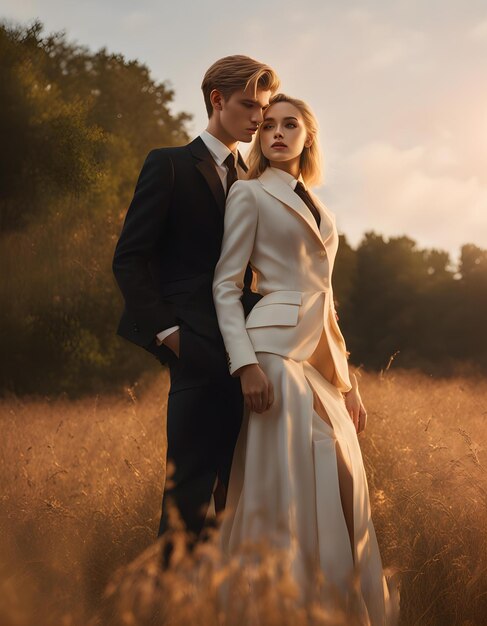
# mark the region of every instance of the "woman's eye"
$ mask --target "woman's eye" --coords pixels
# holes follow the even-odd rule
[[[289,122],[290,123],[286,124],[286,126],[292,128],[296,128],[296,124]]]
[[[272,125],[270,124],[265,124],[261,127],[265,130],[272,128]]]

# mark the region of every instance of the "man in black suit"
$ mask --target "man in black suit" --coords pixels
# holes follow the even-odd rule
[[[241,423],[243,404],[239,378],[230,377],[225,349],[219,329],[212,296],[212,284],[214,269],[219,257],[223,232],[225,198],[231,184],[248,169],[237,149],[238,141],[249,142],[261,122],[270,97],[278,89],[279,81],[272,68],[245,56],[237,55],[221,59],[212,65],[205,74],[202,87],[209,119],[207,129],[186,146],[155,149],[149,153],[142,168],[114,255],[113,271],[125,301],[125,307],[118,329],[118,334],[149,351],[162,363],[168,363],[171,381],[167,413],[167,458],[175,470],[164,492],[159,537],[169,529],[169,502],[175,505],[188,531],[196,538],[201,535],[213,492],[218,511],[223,510],[233,453]],[[244,310],[248,313],[259,297],[250,290],[252,274],[249,266],[246,275],[243,299]],[[165,555],[165,566],[169,564],[170,548]]]

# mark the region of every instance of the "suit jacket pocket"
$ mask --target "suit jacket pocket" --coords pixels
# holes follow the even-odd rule
[[[302,293],[295,291],[286,291],[285,290],[272,292],[267,294],[254,306],[247,319],[245,324],[246,328],[253,328],[265,326],[296,326],[298,321],[299,310],[302,300]]]

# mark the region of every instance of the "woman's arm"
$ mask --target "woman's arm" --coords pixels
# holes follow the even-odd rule
[[[220,330],[226,347],[230,372],[232,376],[239,376],[246,406],[251,410],[261,413],[269,408],[273,401],[273,390],[272,385],[258,363],[253,346],[246,330],[244,309],[241,300],[245,271],[253,250],[258,220],[258,211],[256,201],[250,184],[243,181],[237,181],[232,185],[227,200],[225,212],[224,233],[220,257],[215,270],[213,285],[213,294]]]
[[[344,349],[347,361],[347,365],[348,377],[351,385],[350,389],[344,392],[343,395],[346,407],[354,424],[357,433],[361,432],[365,429],[367,418],[367,413],[361,398],[356,372],[351,369],[349,361],[348,361],[350,354],[346,347],[344,338],[343,349]],[[333,313],[337,328],[339,318],[336,310],[333,298],[332,299]]]
[[[220,329],[228,355],[230,373],[235,376],[240,368],[251,363],[258,363],[253,347],[245,327],[245,316],[241,300],[245,271],[253,250],[258,219],[258,211],[255,198],[249,183],[245,181],[236,181],[232,186],[228,195],[225,209],[224,232],[220,257],[215,269],[213,284],[213,296]]]
[[[362,432],[365,428],[367,420],[367,413],[362,401],[360,393],[356,374],[349,369],[349,376],[352,387],[349,391],[344,393],[345,405],[353,421],[357,433]]]

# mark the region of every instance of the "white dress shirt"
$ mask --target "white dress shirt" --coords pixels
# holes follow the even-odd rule
[[[307,190],[307,188],[301,175],[300,174],[298,179],[294,177],[289,173],[278,168],[272,167],[270,168],[281,178],[292,187],[293,191],[296,186],[298,181],[302,183],[303,187]]]
[[[206,130],[204,130],[200,135],[200,137],[205,144],[215,162],[217,172],[221,180],[224,191],[226,192],[226,184],[228,171],[224,161],[232,152],[228,147]],[[166,337],[180,328],[176,325],[159,332],[156,336],[156,341],[157,345],[161,345]],[[235,158],[235,166],[237,166],[238,158],[236,153],[233,153]]]
[[[227,157],[232,153],[229,148],[218,139],[205,130],[200,135],[200,137],[203,141],[208,149],[212,157],[215,162],[217,171],[221,179],[224,191],[226,192],[226,183],[228,170],[224,162]],[[235,166],[237,167],[238,158],[237,153],[233,153],[235,160]]]

